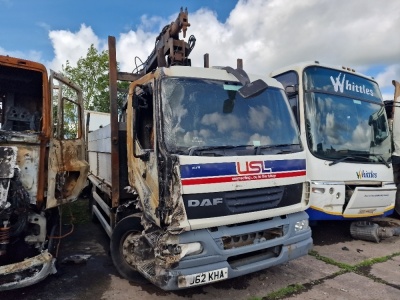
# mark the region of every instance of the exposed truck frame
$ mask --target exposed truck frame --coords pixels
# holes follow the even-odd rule
[[[379,216],[387,216],[393,213],[396,188],[393,178],[393,171],[391,161],[391,141],[389,127],[384,105],[379,87],[376,81],[349,68],[326,65],[316,61],[314,62],[304,62],[281,68],[269,74],[283,84],[289,97],[289,101],[296,116],[307,155],[307,180],[310,185],[310,207],[307,211],[311,221],[330,220],[364,220]]]
[[[189,43],[179,39],[179,32],[189,27],[187,11],[181,10],[178,18],[160,33],[154,50],[137,74],[117,73],[115,38],[109,36],[111,123],[88,134],[89,179],[92,186],[91,196],[93,216],[98,219],[110,237],[110,251],[114,264],[121,275],[130,280],[145,278],[164,290],[176,290],[232,278],[267,268],[306,255],[312,246],[311,232],[305,210],[308,206],[305,185],[305,155],[298,136],[298,131],[281,85],[271,78],[248,75],[242,68],[242,62],[238,60],[238,68],[209,68],[208,55],[205,55],[204,68],[192,67],[188,56],[194,45],[194,37],[189,37]],[[126,103],[121,108],[117,108],[117,80],[131,81]]]
[[[39,63],[7,56],[0,56],[0,198],[0,291],[24,287],[43,280],[47,276],[56,272],[55,263],[55,250],[59,242],[59,206],[77,199],[79,194],[87,183],[88,163],[84,160],[85,152],[82,95],[80,88],[59,74],[52,71],[49,78],[45,66]]]

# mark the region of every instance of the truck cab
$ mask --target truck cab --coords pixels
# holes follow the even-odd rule
[[[60,205],[76,200],[86,183],[89,168],[85,158],[85,151],[82,96],[80,89],[61,75],[52,71],[49,77],[44,64],[7,56],[0,56],[0,179],[1,183],[0,192],[0,291],[28,286],[37,282],[56,272],[55,264],[56,246],[59,242],[59,209]]]
[[[244,85],[233,73],[231,68],[171,66],[159,68],[132,81],[129,87],[127,100],[121,109],[112,109],[110,124],[88,134],[88,156],[91,170],[89,176],[92,187],[93,215],[102,225],[110,237],[110,251],[115,267],[123,277],[135,281],[145,278],[164,290],[183,289],[236,277],[277,265],[307,254],[313,245],[306,210],[308,206],[305,178],[305,154],[294,119],[281,84],[271,78],[248,75],[249,83]],[[251,92],[250,83],[264,80],[263,89]],[[116,122],[112,121],[113,112],[120,112]],[[112,71],[110,75],[110,84],[118,75]]]
[[[203,67],[192,67],[188,56],[194,47],[195,38],[191,36],[188,43],[179,39],[179,32],[189,27],[187,10],[182,11],[171,25],[165,26],[156,40],[155,49],[135,74],[117,72],[115,38],[109,36],[111,124],[88,134],[89,179],[92,185],[93,216],[100,221],[110,237],[110,251],[115,267],[122,276],[130,280],[146,279],[164,290],[178,290],[228,279],[264,269],[306,255],[312,246],[311,232],[305,210],[308,206],[305,178],[305,152],[282,85],[272,78],[247,74],[238,59],[238,67],[210,67],[206,54]],[[127,99],[121,107],[117,106],[117,79],[130,81]]]

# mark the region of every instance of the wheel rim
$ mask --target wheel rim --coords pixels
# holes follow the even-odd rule
[[[136,261],[138,257],[135,253],[135,248],[139,246],[140,240],[140,235],[141,235],[139,231],[131,231],[126,234],[121,240],[121,246],[120,248],[121,256],[128,265],[135,269],[136,269]]]

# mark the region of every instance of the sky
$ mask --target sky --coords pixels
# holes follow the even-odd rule
[[[196,38],[196,45],[190,56],[193,66],[203,66],[203,54],[210,53],[210,65],[229,65],[235,67],[237,58],[243,59],[244,68],[247,72],[267,75],[275,69],[301,61],[318,61],[336,66],[347,66],[376,79],[380,86],[384,100],[393,99],[392,79],[400,81],[400,0],[377,1],[373,0],[238,0],[150,0],[142,1],[114,0],[110,1],[80,0],[0,0],[0,54],[38,61],[55,71],[61,71],[67,60],[73,67],[79,58],[86,56],[88,49],[92,43],[99,51],[107,50],[107,36],[115,36],[117,43],[117,58],[121,71],[130,72],[135,68],[135,56],[144,62],[154,47],[155,40],[161,29],[176,19],[181,7],[188,9],[190,26],[187,31],[185,41],[193,34]]]

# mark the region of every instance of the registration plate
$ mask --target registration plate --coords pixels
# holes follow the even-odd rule
[[[219,269],[206,272],[198,273],[184,276],[180,276],[178,279],[178,287],[188,287],[205,284],[218,281],[224,280],[228,278],[228,268],[223,268]]]

